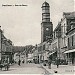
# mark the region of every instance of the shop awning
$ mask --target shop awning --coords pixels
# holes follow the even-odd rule
[[[75,52],[75,49],[71,50],[69,50],[64,52],[64,53],[68,53]]]
[[[53,52],[48,55],[51,55],[55,53],[56,51]]]

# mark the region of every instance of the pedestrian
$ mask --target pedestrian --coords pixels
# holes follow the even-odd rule
[[[7,63],[6,67],[8,72],[10,65],[9,67],[9,63]]]
[[[56,61],[57,69],[59,66],[59,59],[57,57]]]
[[[48,59],[48,68],[51,69],[51,59]]]
[[[18,64],[20,67],[21,60],[20,61],[19,59]]]

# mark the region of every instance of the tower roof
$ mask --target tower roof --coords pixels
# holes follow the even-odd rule
[[[49,3],[46,2],[46,1],[42,4],[42,8],[44,6],[48,6],[49,8]]]

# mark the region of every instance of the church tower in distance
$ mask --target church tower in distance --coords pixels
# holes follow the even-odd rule
[[[50,39],[52,39],[53,33],[53,25],[51,21],[50,20],[50,7],[48,2],[47,4],[46,0],[42,5],[42,17],[41,30],[41,43],[46,41]]]

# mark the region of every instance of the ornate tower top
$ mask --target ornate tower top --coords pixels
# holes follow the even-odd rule
[[[45,1],[42,5],[42,7],[49,7],[49,3],[48,3]]]
[[[45,1],[42,5],[42,22],[50,22],[50,11],[49,7],[51,6],[48,5],[50,4]]]

